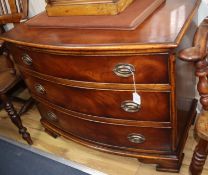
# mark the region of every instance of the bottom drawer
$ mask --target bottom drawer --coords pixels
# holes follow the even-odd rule
[[[102,145],[110,147],[118,147],[122,149],[132,149],[136,151],[147,150],[153,150],[152,153],[160,151],[170,151],[171,147],[171,128],[161,128],[141,127],[124,125],[116,124],[105,123],[101,123],[97,121],[91,121],[73,116],[69,114],[64,110],[63,112],[59,107],[55,108],[45,104],[39,103],[38,108],[41,114],[42,118],[46,120],[53,125],[57,127],[63,131],[69,133],[74,136],[78,138],[98,145]]]

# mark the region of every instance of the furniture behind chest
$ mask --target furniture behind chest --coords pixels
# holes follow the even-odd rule
[[[194,95],[195,76],[193,74],[193,65],[176,59],[177,50],[182,46],[184,37],[191,26],[199,5],[200,0],[168,0],[158,10],[134,30],[92,29],[82,29],[32,26],[27,23],[21,25],[0,37],[5,40],[13,58],[18,66],[27,85],[33,97],[37,102],[37,106],[41,115],[41,121],[47,132],[55,137],[60,135],[94,149],[116,154],[138,158],[140,162],[157,164],[157,170],[164,171],[178,172],[183,158],[183,150],[189,128],[196,113],[196,102]],[[136,90],[142,100],[137,104],[132,99],[132,93]],[[64,22],[60,16],[59,24]],[[50,25],[50,19],[46,22]],[[36,16],[33,20],[40,17]],[[188,43],[186,47],[192,44]]]

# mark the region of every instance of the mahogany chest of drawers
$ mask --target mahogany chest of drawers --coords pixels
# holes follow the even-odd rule
[[[29,27],[26,23],[19,26],[0,37],[5,40],[11,55],[17,64],[28,87],[33,97],[37,102],[37,106],[42,117],[41,122],[48,132],[55,136],[60,135],[92,148],[119,155],[135,157],[145,163],[157,163],[157,170],[177,172],[180,168],[183,157],[183,149],[191,123],[196,113],[196,100],[194,100],[194,77],[191,64],[181,62],[176,57],[177,51],[181,45],[183,37],[190,28],[193,17],[200,3],[200,0],[167,0],[163,6],[135,30],[131,31],[85,29],[66,29]],[[132,93],[134,92],[133,73],[134,73],[136,91],[141,96],[141,104],[132,102]]]

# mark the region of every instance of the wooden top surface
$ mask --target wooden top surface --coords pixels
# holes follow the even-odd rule
[[[47,13],[45,12],[41,13],[27,22],[28,26],[35,27],[51,28],[55,28],[82,29],[97,29],[124,30],[134,30],[152,14],[163,4],[164,4],[166,0],[134,0],[134,2],[125,10],[117,15],[106,15],[98,16],[94,15],[88,16],[65,16],[61,17],[61,23],[60,21],[60,17],[57,16],[53,17],[48,17]],[[86,22],[86,21],[90,21],[91,22]]]
[[[119,51],[117,52],[125,51],[134,51],[144,49],[154,49],[174,48],[178,45],[190,24],[194,15],[197,11],[199,5],[201,1],[199,0],[167,0],[165,4],[158,9],[155,13],[144,22],[136,29],[132,31],[126,31],[91,29],[57,29],[35,28],[30,27],[25,24],[20,25],[13,30],[10,31],[0,37],[6,41],[26,46],[32,46],[38,48],[44,48],[57,50],[78,51]]]

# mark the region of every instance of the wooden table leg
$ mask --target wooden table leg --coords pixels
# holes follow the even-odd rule
[[[19,115],[17,113],[13,106],[13,105],[5,94],[1,94],[1,96],[0,96],[3,102],[4,108],[7,112],[12,122],[18,127],[19,131],[19,132],[22,136],[23,139],[27,141],[27,143],[31,145],[33,143],[31,139],[30,135],[27,131],[27,130],[22,124],[22,122]]]
[[[22,115],[29,110],[35,103],[34,99],[31,97],[27,100],[26,101],[23,105],[18,114],[19,114],[20,117]]]
[[[208,154],[208,141],[206,141],[202,139],[200,139],[195,149],[192,160],[191,164],[189,168],[190,170],[190,174],[193,175],[201,175],[203,168],[204,165]]]

